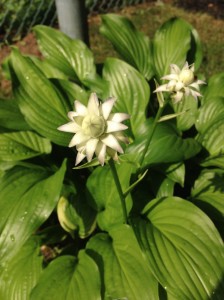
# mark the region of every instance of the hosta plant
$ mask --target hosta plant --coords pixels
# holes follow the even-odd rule
[[[42,26],[35,27],[34,31],[44,58],[40,60],[34,57],[23,56],[17,49],[13,49],[8,61],[8,66],[13,88],[13,99],[0,101],[0,178],[0,299],[63,300],[127,299],[131,300],[150,299],[189,300],[224,299],[224,249],[223,245],[224,177],[224,73],[215,75],[209,79],[198,73],[203,56],[199,37],[195,29],[185,21],[177,18],[169,20],[157,30],[152,40],[137,30],[129,20],[113,14],[102,16],[101,33],[111,42],[121,58],[107,58],[101,66],[95,66],[92,51],[81,41],[71,39],[55,29]]]

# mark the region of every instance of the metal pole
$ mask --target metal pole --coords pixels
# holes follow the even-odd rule
[[[85,5],[85,1],[83,0],[55,0],[56,4],[58,18],[60,30],[66,34],[70,37],[74,39],[80,39],[86,43],[88,46],[89,44],[88,30],[87,15]]]

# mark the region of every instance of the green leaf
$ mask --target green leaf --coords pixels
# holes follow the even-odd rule
[[[179,102],[175,104],[172,104],[173,110],[174,108],[175,113],[178,113],[185,112],[180,115],[176,117],[176,120],[177,128],[182,131],[185,131],[191,128],[196,122],[198,110],[198,101],[193,98],[193,96],[189,96],[184,96],[184,98]]]
[[[55,143],[61,145],[66,146],[69,142],[70,134],[66,134],[57,130],[57,127],[67,122],[67,114],[69,110],[71,110],[70,104],[66,102],[62,96],[57,93],[50,82],[38,68],[33,63],[29,58],[23,56],[14,48],[10,58],[10,66],[12,75],[13,89],[20,108],[28,124],[35,130],[42,135],[48,138]]]
[[[97,222],[100,228],[104,230],[108,230],[115,225],[123,223],[123,216],[121,202],[110,168],[108,166],[100,167],[96,168],[88,178],[87,183],[88,194],[89,200],[92,206],[98,211],[97,218]],[[120,182],[124,192],[129,186],[130,176],[133,171],[133,167],[131,164],[123,163],[116,166]],[[132,201],[130,195],[126,199],[127,212],[129,212],[132,205]]]
[[[84,43],[80,40],[73,40],[58,30],[43,25],[39,25],[34,28],[34,31],[41,51],[44,56],[48,62],[68,76],[77,79],[81,82],[86,79],[90,78],[95,77],[96,72],[94,62],[93,54]]]
[[[224,291],[223,279],[224,265],[223,253],[224,247],[219,234],[211,220],[199,209],[195,205],[180,198],[172,197],[152,201],[144,208],[144,219],[135,220],[135,227],[136,235],[146,255],[151,268],[154,274],[160,283],[171,297],[173,299],[221,299]]]
[[[175,64],[182,67],[186,61],[187,55],[191,45],[191,30],[188,23],[183,20],[177,18],[173,18],[162,25],[156,32],[153,43],[153,56],[155,67],[156,73],[159,78],[164,75],[169,74],[169,68],[170,64]]]
[[[122,224],[113,228],[108,234],[102,233],[96,235],[87,243],[87,251],[96,261],[100,269],[104,281],[103,288],[104,286],[104,291],[103,299],[138,299],[151,300],[158,299],[158,285],[149,268],[147,262],[140,249],[133,232],[130,226]]]
[[[4,100],[0,99],[0,126],[12,130],[29,130],[30,128],[26,122],[25,122],[24,118],[19,109],[14,99],[12,99]]]
[[[202,105],[198,112],[198,117],[195,125],[197,130],[200,134],[204,134],[215,122],[220,120],[224,120],[224,97],[214,97],[212,98],[211,98]]]
[[[54,66],[49,62],[46,59],[44,60],[34,56],[29,56],[34,64],[42,71],[47,78],[55,78],[64,80],[69,78],[67,76],[55,66]]]
[[[38,238],[32,237],[21,247],[16,256],[10,262],[5,264],[3,271],[1,274],[0,287],[0,298],[5,300],[14,299],[28,300],[31,291],[36,284],[40,276],[42,269],[42,258],[39,254],[40,250]]]
[[[43,273],[38,283],[31,294],[30,300],[42,300],[40,299],[49,300],[72,300],[70,299],[79,300],[101,300],[100,289],[101,291],[100,282],[100,278],[98,269],[96,264],[82,249],[79,253],[78,258],[71,256],[62,256],[52,261]]]
[[[108,39],[109,39],[122,58],[134,67],[138,69],[141,74],[148,80],[152,77],[154,73],[152,65],[152,59],[151,46],[149,38],[142,33],[137,30],[131,22],[127,18],[113,14],[102,15],[102,24],[100,28],[100,33],[104,35]]]
[[[83,104],[87,106],[89,98],[89,93],[88,93],[81,87],[73,82],[67,80],[59,79],[51,79],[51,81],[53,84],[65,98],[67,98],[72,108],[74,107],[74,101],[77,100],[78,100]]]
[[[2,226],[2,230],[0,240],[0,264],[15,256],[25,242],[30,236],[50,215],[55,207],[60,195],[66,166],[64,162],[62,166],[56,173],[46,178],[46,172],[45,174],[37,169],[30,170],[25,168],[18,168],[9,170],[1,180],[0,188],[1,192],[0,199],[0,204],[1,208],[0,218]]]
[[[14,161],[26,159],[40,155],[45,153],[47,154],[51,152],[51,144],[49,140],[41,137],[35,133],[30,131],[22,131],[18,132],[13,132],[0,134],[0,160],[9,161]]]
[[[170,123],[166,122],[167,123],[158,123],[155,131],[150,145],[146,153],[142,168],[161,163],[173,163],[180,162],[196,155],[201,149],[200,145],[198,142],[191,138],[182,139],[177,133],[174,127]],[[122,155],[122,159],[128,161],[130,160],[138,163],[145,146],[147,137],[151,134],[153,120],[149,118],[139,129],[135,142],[129,145],[126,149],[126,154]]]
[[[224,84],[223,86],[224,78],[224,72],[222,73],[221,73],[211,76],[208,82],[208,85],[205,91],[204,96],[202,99],[203,103],[204,103],[211,100],[212,99],[218,97],[223,97],[224,93]]]
[[[74,187],[66,186],[62,196],[59,200],[57,207],[57,212],[59,221],[64,230],[70,233],[73,235],[75,230],[77,230],[80,238],[85,238],[91,234],[97,225],[95,221],[96,217],[96,212],[88,204],[85,197],[84,198],[83,193],[78,193]]]
[[[214,222],[219,225],[219,229],[222,229],[224,224],[224,188],[223,184],[224,178],[224,171],[219,169],[211,169],[209,170],[203,170],[195,182],[194,186],[191,193],[193,202],[209,215]]]
[[[205,159],[203,163],[204,166],[218,166],[223,167],[224,165],[224,134],[223,136],[224,128],[224,124],[223,119],[222,119],[213,123],[208,129],[202,133],[204,134],[198,134],[197,139],[197,141],[201,143],[203,147],[207,150],[209,154],[208,155]]]
[[[120,60],[113,58],[111,58],[106,60],[103,71],[103,76],[109,83],[110,91],[110,95],[116,97],[117,99],[115,106],[117,111],[127,113],[131,115],[130,123],[132,132],[135,136],[138,127],[143,123],[146,118],[145,116],[146,108],[148,104],[150,95],[150,89],[148,84],[142,75],[136,70],[132,67],[126,63]]]

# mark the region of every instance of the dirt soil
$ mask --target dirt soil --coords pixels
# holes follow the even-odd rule
[[[184,7],[184,9],[188,10],[201,11],[208,13],[214,16],[214,17],[224,19],[224,2],[219,0],[208,1],[206,0],[200,0],[196,1],[192,0],[181,1],[169,0],[157,0],[157,4],[159,2],[173,4]],[[22,53],[27,54],[33,55],[41,57],[41,53],[38,49],[37,43],[35,37],[33,33],[29,33],[28,35],[13,45],[18,47]],[[7,97],[10,93],[11,87],[9,81],[5,79],[0,68],[0,91],[4,91],[2,96],[0,93],[0,96]],[[9,45],[0,45],[0,66],[5,58],[9,55],[11,50]],[[99,19],[97,15],[89,16],[88,22],[90,26],[94,23]],[[155,0],[150,3],[139,4],[138,7],[144,8],[150,5],[155,5]],[[129,10],[129,7],[126,7],[125,10]],[[131,6],[130,9],[134,9]]]

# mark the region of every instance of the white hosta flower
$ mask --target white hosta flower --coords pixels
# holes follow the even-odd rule
[[[78,101],[73,102],[75,111],[68,112],[68,116],[71,121],[68,123],[59,127],[58,130],[67,132],[76,133],[69,144],[69,147],[74,147],[75,145],[78,152],[75,165],[79,164],[86,156],[89,163],[92,159],[94,154],[95,153],[101,165],[104,165],[106,154],[115,160],[119,159],[117,153],[123,153],[123,149],[118,142],[128,143],[128,139],[123,134],[123,130],[127,129],[128,127],[120,122],[130,118],[129,114],[123,113],[110,113],[115,102],[115,98],[110,98],[103,103],[99,102],[96,93],[91,93],[87,107]]]
[[[163,80],[168,80],[169,82],[165,84],[158,87],[154,92],[170,92],[174,103],[181,101],[181,100],[184,95],[188,96],[191,95],[196,99],[201,95],[199,92],[199,85],[204,84],[206,83],[201,80],[195,80],[194,71],[194,65],[193,63],[190,67],[187,62],[186,62],[183,68],[181,69],[176,65],[171,63],[170,68],[170,74],[166,75],[161,78]]]

